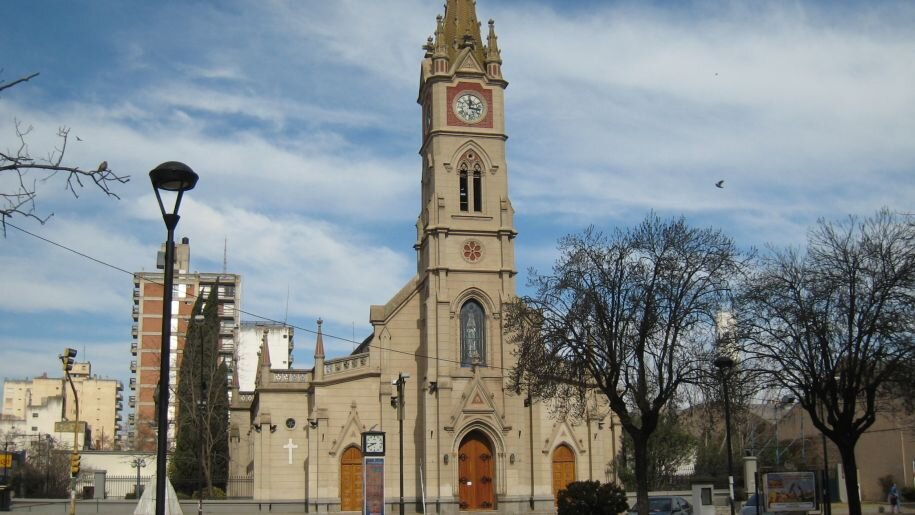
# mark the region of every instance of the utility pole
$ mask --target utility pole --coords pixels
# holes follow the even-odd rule
[[[399,511],[400,515],[404,515],[404,429],[404,388],[406,381],[410,376],[401,372],[398,377],[393,383],[397,389],[397,396],[396,405],[399,424],[399,483],[400,488]]]
[[[73,449],[70,462],[71,469],[70,492],[70,515],[76,515],[76,487],[80,469],[80,464],[79,441],[78,437],[79,431],[79,404],[78,395],[70,373],[72,369],[77,351],[71,348],[65,348],[63,353],[58,357],[61,361],[65,377],[70,386],[74,397],[75,413],[75,417],[73,429],[74,439]]]

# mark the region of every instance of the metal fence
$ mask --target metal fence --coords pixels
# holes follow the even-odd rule
[[[136,475],[112,475],[105,478],[105,498],[136,498],[136,494],[138,479]],[[233,476],[226,479],[226,498],[235,499],[248,499],[253,498],[253,477]],[[95,494],[94,476],[87,474],[82,474],[77,482],[77,492],[83,498],[92,498]],[[151,482],[153,476],[139,476],[140,495]],[[198,485],[195,481],[194,488]]]

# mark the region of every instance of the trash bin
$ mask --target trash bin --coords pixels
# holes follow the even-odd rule
[[[0,488],[0,511],[11,511],[11,491],[8,486],[2,485]]]

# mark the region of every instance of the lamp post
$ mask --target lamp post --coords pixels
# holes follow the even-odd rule
[[[146,460],[142,457],[137,456],[132,459],[130,463],[132,468],[137,468],[135,490],[134,495],[139,503],[141,496],[140,490],[141,476],[141,469],[146,466]]]
[[[821,431],[823,450],[823,466],[822,481],[823,485],[822,490],[822,495],[824,507],[823,511],[824,515],[832,515],[831,508],[831,502],[829,488],[829,470],[827,448],[827,439],[824,431]],[[826,417],[825,400],[822,404],[822,419],[824,426],[826,422]]]
[[[730,511],[731,515],[735,515],[734,482],[730,422],[730,410],[729,389],[728,387],[730,372],[734,365],[733,359],[726,355],[721,355],[715,359],[714,365],[721,371],[725,411],[726,446],[728,473],[729,499]]]
[[[163,219],[167,228],[161,334],[159,388],[158,395],[157,440],[156,495],[155,499],[156,515],[165,515],[165,498],[167,475],[166,459],[167,455],[170,349],[171,325],[171,306],[173,289],[174,259],[174,232],[180,218],[178,212],[183,193],[194,188],[199,176],[188,166],[180,162],[170,161],[159,165],[149,173]],[[177,192],[172,212],[167,212],[163,203],[160,191]]]
[[[404,433],[403,429],[404,417],[404,390],[406,379],[410,377],[408,374],[400,373],[394,384],[397,388],[397,415],[399,423],[399,472],[400,488],[399,511],[400,515],[404,515],[404,454],[403,450],[404,444]]]

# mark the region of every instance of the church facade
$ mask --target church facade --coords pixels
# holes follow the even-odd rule
[[[233,394],[230,434],[231,475],[253,475],[255,500],[303,502],[314,512],[361,511],[363,507],[363,431],[385,432],[384,496],[389,510],[396,509],[403,489],[407,513],[428,512],[491,511],[497,513],[551,513],[557,490],[575,479],[611,480],[609,464],[619,447],[619,430],[605,410],[583,421],[554,419],[544,404],[526,402],[525,395],[507,388],[508,374],[513,365],[513,350],[503,335],[502,305],[516,293],[513,210],[509,197],[504,104],[506,85],[493,21],[489,21],[485,45],[473,0],[448,0],[422,58],[418,99],[422,118],[420,210],[416,227],[417,274],[386,304],[369,308],[373,334],[350,355],[326,361],[319,320],[313,370],[272,369],[268,346],[260,352],[255,391]]]

